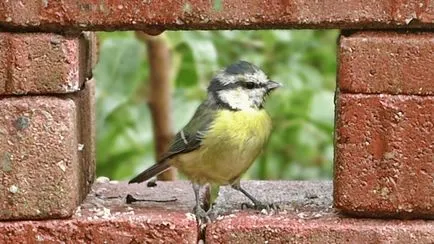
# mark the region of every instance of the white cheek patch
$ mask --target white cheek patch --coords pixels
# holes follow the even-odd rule
[[[232,109],[247,110],[252,109],[254,106],[254,102],[249,98],[249,94],[244,91],[241,89],[234,89],[230,90],[223,90],[218,92],[218,95],[221,100],[225,103],[229,105]]]
[[[265,96],[266,92],[266,89],[264,88],[258,88],[260,89],[255,89],[251,91],[250,96],[250,101],[258,107],[261,106],[264,101]]]

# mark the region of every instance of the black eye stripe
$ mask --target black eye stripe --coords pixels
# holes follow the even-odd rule
[[[211,84],[208,88],[209,91],[214,91],[227,90],[234,89],[238,87],[242,87],[248,89],[252,89],[266,87],[266,84],[262,83],[251,82],[243,80],[238,80],[237,82],[233,83],[225,84],[221,82],[217,79],[213,79],[215,80],[212,80]]]
[[[240,86],[242,86],[248,89],[254,89],[256,86],[256,84],[252,82],[244,82],[240,84],[242,85]]]
[[[239,86],[249,89],[251,89],[260,88],[264,86],[264,84],[252,82],[240,81],[239,81],[234,84],[237,84]]]

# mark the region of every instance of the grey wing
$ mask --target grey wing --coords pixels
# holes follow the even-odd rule
[[[190,152],[200,147],[201,143],[203,139],[210,127],[214,118],[215,113],[216,113],[215,109],[207,108],[206,103],[199,106],[190,122],[180,131],[176,134],[174,140],[171,145],[169,149],[165,154],[161,160],[162,161],[170,158],[176,155]]]

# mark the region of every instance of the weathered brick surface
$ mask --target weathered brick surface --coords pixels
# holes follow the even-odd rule
[[[59,93],[66,93],[78,91],[86,78],[90,76],[90,69],[86,58],[95,52],[92,48],[95,38],[90,34],[88,35],[91,41],[86,41],[85,36],[64,36],[55,34],[35,33],[0,33],[0,94],[36,94]]]
[[[10,97],[0,99],[0,179],[2,183],[0,187],[0,219],[32,219],[68,217],[84,197],[93,181],[95,170],[94,133],[95,135],[94,110],[92,103],[94,90],[92,81],[88,81],[86,89],[68,98],[42,96]]]
[[[0,219],[5,219],[43,217],[65,217],[70,215],[78,203],[78,176],[79,168],[77,155],[76,104],[70,99],[63,99],[52,97],[19,97],[17,98],[4,98],[0,100],[0,143],[1,163],[0,178],[2,182],[0,193]]]
[[[434,239],[434,221],[424,220],[392,220],[348,218],[340,215],[331,208],[332,203],[331,194],[332,196],[331,182],[242,182],[245,188],[260,199],[266,201],[280,204],[281,209],[280,213],[270,215],[253,211],[244,210],[240,212],[235,211],[242,203],[248,201],[240,193],[228,188],[223,189],[217,200],[216,207],[225,213],[214,222],[208,225],[206,229],[206,243],[321,243],[428,243],[432,243]]]
[[[418,22],[427,23],[433,23],[434,19],[434,1],[412,0],[398,0],[393,3],[394,7],[391,14],[394,16],[394,19],[402,21],[406,23]]]
[[[315,0],[302,0],[288,1],[274,0],[270,1],[258,0],[206,1],[195,0],[189,1],[174,1],[169,4],[163,1],[145,1],[141,0],[119,1],[100,0],[64,1],[49,1],[30,0],[26,1],[3,1],[0,5],[0,27],[11,29],[23,28],[45,30],[103,30],[126,29],[147,29],[153,31],[160,29],[221,29],[246,28],[250,29],[267,28],[292,28],[296,27],[325,28],[372,28],[433,27],[434,21],[434,5],[432,1],[410,0],[386,0],[382,1],[370,0],[335,0],[319,2]]]
[[[400,94],[411,94],[434,95],[434,49],[434,33],[429,32],[417,33],[377,32],[360,32],[349,36],[341,36],[340,41],[338,84],[340,91],[352,93],[377,93]]]
[[[159,182],[157,187],[147,189],[146,184],[125,185],[126,183],[113,184],[109,183],[95,185],[92,192],[71,219],[60,220],[5,222],[0,222],[0,243],[62,243],[187,243],[196,243],[198,237],[195,216],[188,213],[194,205],[194,197],[190,184],[186,182]],[[128,192],[138,197],[150,200],[168,200],[168,202],[145,202],[128,205],[124,203],[125,197]]]
[[[268,214],[250,210],[239,210],[242,203],[248,201],[239,192],[224,186],[217,200],[216,210],[219,215],[206,228],[204,237],[207,243],[407,243],[431,243],[434,238],[434,221],[426,220],[401,220],[357,219],[341,216],[332,209],[332,182],[292,182],[284,181],[272,182],[242,182],[243,187],[263,201],[278,203],[282,210],[277,214]],[[199,236],[194,215],[189,213],[194,205],[194,198],[190,183],[181,181],[175,182],[157,182],[157,187],[148,187],[144,184],[125,185],[127,183],[96,183],[85,201],[70,219],[39,221],[0,222],[0,243],[33,243],[37,242],[96,243],[196,243]],[[148,201],[128,205],[124,203],[127,193]]]
[[[386,216],[405,218],[421,217],[426,218],[434,218],[434,163],[433,159],[434,151],[434,96],[377,95],[339,94],[336,109],[337,114],[335,147],[335,177],[334,202],[336,207],[347,213],[363,216],[381,217]]]
[[[85,83],[84,89],[76,94],[71,95],[71,98],[79,105],[77,117],[77,127],[79,132],[78,137],[78,151],[81,169],[82,171],[80,179],[80,184],[79,189],[86,189],[84,190],[80,190],[81,195],[81,199],[83,199],[89,191],[94,181],[96,172],[96,150],[95,152],[96,144],[95,140],[96,138],[96,122],[95,99],[96,83],[93,79],[86,82]]]
[[[93,77],[92,71],[96,64],[97,64],[99,55],[99,41],[97,36],[96,33],[92,32],[83,32],[80,40],[81,40],[80,50],[81,54],[80,55],[81,59],[80,60],[80,65],[85,66],[84,71],[85,69],[85,77],[89,79]]]

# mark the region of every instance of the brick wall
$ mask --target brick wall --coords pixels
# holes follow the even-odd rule
[[[203,1],[199,0],[183,1],[174,1],[169,4],[162,1],[154,1],[132,0],[127,1],[113,0],[50,1],[42,1],[30,0],[28,1],[3,1],[0,5],[0,27],[8,29],[58,31],[67,29],[68,31],[91,30],[149,29],[153,30],[182,29],[250,29],[273,28],[328,28],[351,29],[382,28],[432,28],[434,24],[434,5],[433,1],[411,0],[344,0],[321,1],[313,0],[295,0],[291,1],[271,0],[259,0]]]
[[[434,33],[427,32],[417,33],[392,32],[360,32],[340,37],[338,81],[338,90],[336,98],[335,182],[335,206],[347,213],[363,216],[405,217],[409,218],[420,217],[434,218],[434,132],[434,95],[434,72],[432,68],[434,64]]]
[[[0,1],[0,181],[0,243],[72,242],[103,243],[136,243],[161,241],[193,243],[200,239],[210,243],[294,242],[299,243],[434,243],[434,237],[434,132],[434,70],[434,1],[386,1],[336,0],[324,2],[311,0],[305,1],[203,1],[175,2],[169,5],[161,1],[110,1],[106,0],[60,1]],[[306,28],[336,28],[344,30],[339,40],[336,103],[335,170],[333,188],[331,182],[242,182],[264,200],[280,204],[282,208],[279,213],[236,211],[246,199],[224,187],[216,205],[217,217],[203,229],[199,228],[190,212],[194,204],[191,189],[186,182],[160,183],[154,188],[115,182],[94,184],[95,164],[94,82],[91,70],[97,59],[97,43],[94,33],[81,31],[141,29],[153,34],[168,29],[229,29]],[[128,206],[122,201],[128,192],[165,203],[138,203]]]
[[[0,34],[0,135],[0,152],[1,164],[0,177],[2,184],[0,191],[0,219],[37,219],[70,217],[89,191],[95,174],[94,125],[94,81],[90,79],[91,53],[95,52],[94,34],[72,35],[63,35],[47,33],[4,33]]]

